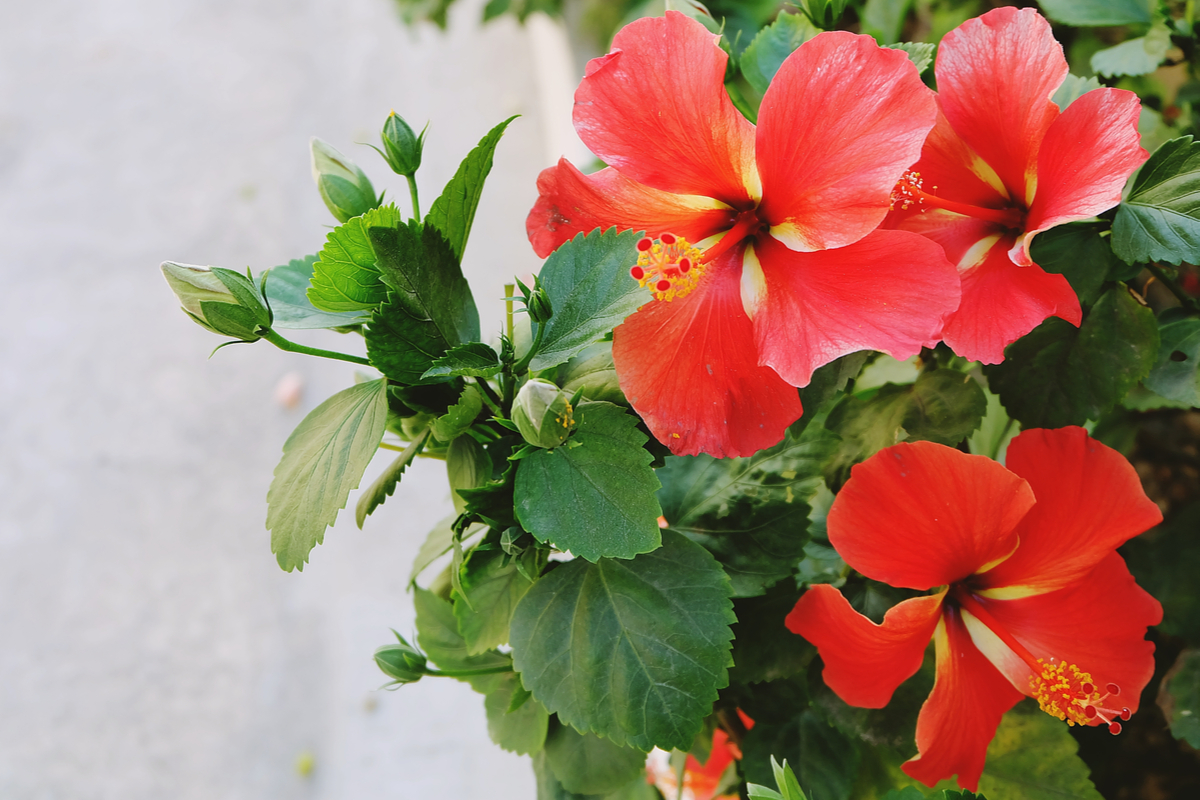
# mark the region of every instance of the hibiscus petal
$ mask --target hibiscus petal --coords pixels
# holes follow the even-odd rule
[[[765,285],[752,306],[755,336],[761,363],[774,368],[784,379],[798,386],[807,385],[814,370],[844,354],[865,349],[880,350],[900,359],[909,358],[936,337],[944,318],[958,306],[960,293],[958,274],[937,244],[923,237],[903,231],[877,231],[858,242],[842,248],[809,253],[797,253],[768,236],[760,237],[756,250]]]
[[[784,622],[789,630],[804,637],[816,646],[824,663],[823,677],[827,685],[846,703],[857,707],[881,708],[889,702],[896,688],[920,668],[926,648],[938,624],[944,593],[903,601],[887,611],[881,626],[855,611],[838,589],[828,585],[814,585],[802,596]]]
[[[692,455],[702,452],[718,457],[750,455],[781,440],[787,426],[800,417],[802,409],[797,390],[768,368],[758,365],[750,321],[743,310],[740,294],[741,248],[733,249],[712,263],[695,291],[669,302],[651,301],[614,330],[613,355],[620,386],[651,432],[677,455]]]
[[[891,191],[905,170],[919,157],[923,142],[936,117],[936,100],[921,82],[914,66],[899,50],[879,48],[871,37],[828,31],[803,44],[784,61],[767,91],[759,110],[757,138],[758,161],[764,187],[760,215],[774,227],[773,233],[795,250],[810,251],[854,243],[875,229],[886,215]]]
[[[1028,482],[1038,502],[1016,529],[1021,543],[1013,556],[979,578],[979,586],[988,588],[990,597],[1010,597],[1049,592],[1077,582],[1122,543],[1162,521],[1162,513],[1146,495],[1134,469],[1121,454],[1092,438],[1079,426],[1055,430],[1035,429],[1024,431],[1009,444],[1006,457],[1007,468]]]
[[[1089,218],[1118,204],[1126,181],[1130,174],[1148,158],[1148,152],[1141,147],[1137,127],[1141,103],[1133,92],[1103,87],[1087,93],[1070,105],[1049,128],[1038,155],[1038,189],[1026,223],[1026,229],[1013,256],[1014,263],[1029,264],[1028,244],[1037,233],[1066,222]]]
[[[1069,70],[1060,44],[1054,40],[1049,23],[1033,8],[1018,9],[1005,6],[968,21],[946,35],[939,46],[936,68],[940,106],[956,132],[998,173],[1014,198],[1030,205],[1037,178],[1038,150],[1048,129],[1060,112],[1050,97],[1067,76]]]
[[[895,586],[924,590],[961,580],[1011,553],[1018,544],[1014,528],[1034,503],[1034,495],[1026,482],[991,459],[967,454],[932,442],[912,442],[888,447],[852,469],[851,477],[832,504],[827,521],[830,542],[850,566],[870,578]]]
[[[979,263],[962,271],[962,300],[958,310],[948,318],[943,331],[943,339],[959,356],[989,364],[1002,363],[1006,346],[1032,330],[1048,317],[1057,316],[1077,326],[1081,323],[1082,314],[1077,295],[1062,275],[1047,273],[1036,265],[1018,266],[1011,261],[1007,252],[1015,241],[1010,235],[994,241]]]
[[[557,165],[542,171],[537,182],[539,197],[526,222],[527,233],[536,253],[543,258],[579,233],[589,233],[598,227],[604,229],[615,226],[624,230],[643,230],[654,239],[667,231],[695,243],[732,226],[731,209],[720,202],[704,196],[671,194],[631,181],[610,167],[586,176],[564,158]]]
[[[1121,556],[1111,551],[1095,568],[1083,578],[1058,591],[1012,600],[981,600],[993,617],[1016,637],[1035,657],[1074,665],[1091,674],[1099,688],[1114,682],[1121,690],[1119,697],[1110,699],[1116,708],[1127,707],[1133,712],[1137,710],[1141,693],[1154,673],[1154,644],[1145,640],[1147,628],[1162,621],[1162,608],[1158,601],[1137,585]],[[1030,695],[1029,683],[1030,671],[1016,656],[1003,661],[993,660],[1018,690]]]
[[[754,157],[754,126],[735,109],[723,85],[728,56],[717,44],[719,37],[679,12],[668,11],[665,17],[642,18],[626,26],[614,36],[612,53],[591,61],[575,95],[574,122],[581,139],[597,156],[633,180],[667,192],[709,196],[743,208],[760,192]]]
[[[934,635],[937,658],[937,674],[933,691],[922,707],[917,722],[916,741],[919,754],[902,765],[903,772],[929,786],[956,773],[961,787],[974,792],[984,767],[987,748],[1003,716],[1022,696],[974,645],[956,609],[948,606]]]

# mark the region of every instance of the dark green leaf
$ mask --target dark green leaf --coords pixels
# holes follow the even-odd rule
[[[602,559],[594,565],[578,558],[545,574],[517,606],[510,627],[515,666],[533,695],[566,723],[638,749],[689,748],[726,680],[733,618],[729,582],[718,564],[704,549],[673,532],[664,530],[662,548],[629,560]]]
[[[1183,638],[1192,645],[1200,645],[1200,595],[1196,590],[1196,576],[1200,574],[1200,535],[1200,501],[1191,503],[1172,515],[1167,521],[1149,532],[1126,543],[1122,549],[1130,570],[1140,585],[1163,604],[1164,618],[1156,629],[1163,633]]]
[[[325,245],[318,255],[307,296],[314,307],[323,311],[338,312],[370,311],[386,299],[387,289],[381,280],[375,254],[367,233],[371,226],[394,226],[400,223],[400,215],[394,205],[388,205],[351,219],[329,233]]]
[[[556,724],[546,739],[545,746],[546,763],[565,790],[576,793],[604,795],[618,790],[645,772],[646,752],[623,746],[590,733],[580,733],[568,725]]]
[[[484,521],[497,530],[504,530],[516,524],[513,514],[513,489],[516,463],[508,461],[508,467],[501,477],[493,480],[475,489],[462,489],[457,492],[466,502],[465,514],[472,519]]]
[[[797,425],[806,426],[821,412],[825,405],[834,399],[846,386],[849,380],[858,377],[872,352],[868,351],[859,351],[839,358],[819,368],[815,371],[809,384],[800,390],[803,407],[803,417]]]
[[[272,327],[279,329],[328,329],[363,324],[369,320],[370,314],[363,310],[334,313],[317,309],[308,298],[307,293],[314,274],[314,265],[318,257],[311,255],[270,269],[263,288],[273,315]]]
[[[1035,237],[1032,245],[1031,256],[1035,263],[1047,272],[1064,275],[1075,291],[1084,307],[1092,305],[1099,296],[1103,285],[1113,272],[1120,272],[1126,266],[1112,254],[1109,238],[1100,235],[1108,226],[1104,223],[1084,223],[1062,224]]]
[[[356,506],[356,522],[359,528],[362,528],[366,518],[392,495],[403,473],[421,451],[429,435],[428,430],[419,434],[361,495]]]
[[[802,14],[781,12],[770,26],[763,28],[745,49],[738,62],[743,76],[761,99],[785,59],[802,44],[821,32]]]
[[[1032,701],[1025,700],[1005,715],[988,749],[986,764],[977,788],[986,796],[1011,800],[1103,800],[1091,782],[1089,768],[1077,755],[1078,745],[1064,723],[1040,711]]]
[[[456,511],[461,513],[465,510],[466,502],[458,492],[464,489],[468,490],[476,488],[491,480],[492,471],[491,459],[483,447],[469,435],[464,433],[451,441],[447,451],[447,470],[452,499]]]
[[[470,553],[461,571],[461,594],[468,602],[459,602],[459,594],[455,595],[454,612],[469,655],[477,655],[509,641],[509,622],[514,608],[533,583],[518,570],[516,561],[498,549],[477,549]]]
[[[858,745],[811,710],[806,710],[784,722],[760,722],[744,736],[742,768],[746,781],[763,784],[775,781],[770,757],[785,758],[796,771],[800,783],[812,797],[824,800],[848,800],[855,781],[860,755]]]
[[[281,459],[268,492],[267,528],[271,530],[271,547],[281,567],[287,571],[303,568],[313,547],[322,542],[325,529],[333,524],[340,509],[344,507],[350,491],[357,487],[383,436],[387,418],[387,389],[385,380],[380,379],[352,386],[332,396],[307,415],[285,442]]]
[[[646,782],[645,775],[640,775],[616,791],[607,795],[585,795],[569,792],[557,779],[548,765],[545,750],[535,754],[532,759],[536,782],[537,800],[663,800],[655,788]]]
[[[393,292],[375,312],[365,333],[368,357],[373,366],[393,381],[402,384],[416,384],[422,381],[427,370],[447,349],[448,343],[442,338],[431,320],[414,317],[400,299],[399,293]]]
[[[529,366],[536,372],[558,365],[603,336],[650,299],[650,294],[629,276],[629,268],[637,262],[636,244],[641,235],[631,231],[619,232],[614,228],[604,232],[594,231],[586,236],[580,234],[554,251],[543,265],[539,276],[554,313],[547,324],[539,350]]]
[[[1166,141],[1141,168],[1127,198],[1119,207],[1113,226],[1113,251],[1130,264],[1158,261],[1173,263],[1200,261],[1200,142],[1194,142],[1192,135]]]
[[[1156,70],[1165,58],[1168,51],[1172,46],[1169,28],[1161,21],[1154,24],[1145,36],[1129,39],[1119,44],[1094,53],[1090,61],[1092,69],[1104,77],[1133,76],[1148,74]]]
[[[486,697],[485,706],[489,736],[496,745],[508,751],[523,755],[529,755],[539,752],[545,744],[548,730],[549,714],[537,700],[528,699],[515,709],[510,710],[513,697],[524,692],[515,673],[501,675],[502,680]]]
[[[461,671],[476,670],[508,666],[511,662],[510,657],[495,651],[489,651],[473,656],[468,653],[465,641],[459,633],[451,603],[425,589],[414,587],[414,603],[419,644],[430,660],[443,670]],[[480,693],[489,694],[504,684],[508,679],[505,673],[460,677]]]
[[[501,368],[500,360],[495,351],[488,345],[478,342],[471,342],[451,349],[443,356],[434,360],[432,366],[422,375],[422,379],[452,377],[489,377],[499,372]]]
[[[577,429],[565,445],[551,450],[537,450],[518,462],[514,494],[515,512],[523,528],[539,539],[592,561],[605,557],[626,559],[657,548],[661,539],[657,519],[662,512],[655,494],[660,485],[649,465],[652,457],[643,447],[647,437],[636,428],[637,420],[613,404],[584,402],[575,411]]]
[[[885,384],[867,400],[857,396],[847,397],[831,411],[825,425],[842,437],[842,445],[826,467],[825,474],[832,487],[840,486],[848,478],[851,467],[883,448],[904,441],[927,440],[950,446],[956,445],[978,427],[986,411],[986,399],[979,384],[968,375],[948,368],[920,374],[914,384],[905,385]]]
[[[730,682],[745,684],[776,680],[801,672],[815,657],[815,648],[802,637],[792,633],[784,626],[784,619],[795,605],[800,593],[790,581],[773,586],[764,596],[734,600],[734,609],[738,622],[733,625],[734,641],[732,654],[734,665],[730,672]]]
[[[1200,318],[1187,315],[1176,309],[1165,311],[1159,321],[1160,345],[1156,363],[1143,382],[1146,388],[1166,398],[1182,402],[1194,407],[1200,404]]]
[[[1159,347],[1157,326],[1152,310],[1140,304],[1121,283],[1103,294],[1088,313],[1079,329],[1054,316],[1006,349],[1004,363],[985,368],[991,390],[998,394],[1009,414],[1025,426],[1055,428],[1097,419],[1111,408],[1150,371],[1155,362]]]
[[[425,219],[426,225],[442,232],[456,258],[461,260],[486,179],[492,167],[494,151],[507,126],[517,116],[513,116],[493,128],[468,155],[432,206]],[[475,335],[462,341],[479,338]]]
[[[1164,677],[1157,700],[1175,738],[1182,739],[1194,748],[1200,749],[1200,650],[1189,648],[1183,650],[1174,664]]]
[[[1130,24],[1148,24],[1152,21],[1151,4],[1146,0],[1041,0],[1041,6],[1047,16],[1055,21],[1075,26],[1110,26]]]
[[[894,789],[888,792],[881,800],[926,800],[926,794],[912,785],[901,789]],[[936,800],[944,800],[940,795]],[[943,794],[939,792],[938,795]]]

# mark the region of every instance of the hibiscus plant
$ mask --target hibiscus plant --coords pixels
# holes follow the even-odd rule
[[[1200,611],[1197,607],[1200,366],[1200,145],[1192,140],[1197,41],[1192,4],[1046,0],[1040,9],[947,2],[807,0],[799,7],[770,8],[754,36],[733,35],[694,1],[628,22],[588,67],[575,95],[574,126],[601,168],[562,161],[541,173],[526,230],[541,271],[511,285],[504,331],[484,332],[461,263],[482,187],[509,119],[490,130],[423,216],[414,179],[427,141],[394,112],[384,123],[379,153],[412,190],[407,204],[385,204],[360,166],[317,139],[311,164],[320,194],[338,222],[320,253],[256,273],[164,263],[162,270],[190,317],[219,335],[363,365],[361,380],[315,407],[286,442],[266,500],[271,548],[283,570],[301,570],[380,449],[394,459],[356,499],[358,525],[385,504],[416,457],[444,459],[456,514],[431,531],[410,574],[417,635],[380,646],[374,659],[396,687],[432,676],[463,680],[482,695],[493,741],[532,760],[540,798],[762,798],[1117,797],[1151,782],[1171,797],[1200,795]],[[323,328],[362,336],[366,357],[295,344],[280,332]]]

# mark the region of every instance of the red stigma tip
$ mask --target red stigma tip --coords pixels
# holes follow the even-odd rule
[[[679,268],[682,273],[686,273],[690,271],[691,267],[692,267],[691,260],[685,257],[679,261]]]
[[[1121,733],[1122,727],[1119,722],[1113,721],[1115,722],[1110,723],[1108,727],[1109,731],[1112,735],[1117,735]]]
[[[1120,694],[1120,687],[1114,683],[1107,683],[1106,689],[1108,693],[1115,696]]]
[[[666,279],[660,279],[656,285],[656,289],[660,292],[665,292],[671,288],[671,282]]]
[[[645,275],[645,271],[642,267],[635,265],[630,270],[630,274],[632,278],[636,280],[641,281]]]
[[[1095,690],[1095,686],[1091,683],[1084,683],[1081,687],[1082,692],[1086,695],[1091,695]]]
[[[668,245],[675,244],[676,238],[673,234],[669,233],[663,233],[660,238],[661,244]]]
[[[1125,707],[1124,709],[1123,707],[1120,715],[1121,719],[1128,721],[1131,717],[1131,712],[1129,708]]]
[[[644,237],[637,243],[636,247],[639,252],[646,252],[650,250],[653,245],[653,240],[648,237]]]
[[[1095,717],[1097,712],[1094,706],[1089,705],[1084,708],[1084,712],[1087,718],[1091,719]]]

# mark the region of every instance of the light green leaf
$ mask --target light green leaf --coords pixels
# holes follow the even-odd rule
[[[1187,742],[1191,747],[1200,749],[1200,650],[1189,648],[1182,651],[1174,664],[1163,678],[1157,702],[1170,726],[1172,735]]]
[[[272,327],[278,329],[327,329],[363,324],[371,317],[366,311],[330,312],[317,309],[308,298],[307,292],[313,277],[317,255],[310,255],[303,259],[295,259],[284,265],[271,268],[267,274],[264,291],[273,315]]]
[[[478,342],[471,342],[450,349],[445,356],[435,359],[432,366],[422,375],[422,379],[452,377],[489,377],[501,371],[500,361],[495,351],[488,345]]]
[[[605,795],[584,795],[570,792],[560,783],[548,765],[545,751],[540,751],[533,756],[533,766],[536,780],[537,800],[664,800],[657,790],[647,782],[644,774],[639,775],[627,784],[616,791]]]
[[[603,336],[651,298],[628,273],[637,260],[636,244],[641,235],[631,231],[618,233],[615,228],[601,233],[598,229],[585,236],[581,234],[557,249],[544,263],[539,276],[554,313],[547,323],[539,350],[531,362],[530,370],[539,371],[558,365]]]
[[[432,427],[433,433],[436,438],[444,442],[450,442],[464,434],[470,427],[481,411],[483,406],[482,397],[478,389],[468,384],[464,389],[458,401],[448,409],[446,413],[434,420]]]
[[[783,62],[794,50],[820,32],[804,14],[780,12],[772,24],[762,29],[745,49],[739,59],[738,64],[743,76],[757,94],[760,101]]]
[[[863,32],[872,35],[882,44],[891,44],[899,40],[905,17],[913,0],[866,0],[862,13],[862,24]]]
[[[904,51],[917,68],[918,74],[923,74],[933,62],[936,48],[936,44],[925,42],[907,42],[903,43],[893,43],[886,46]]]
[[[747,783],[747,796],[753,800],[784,800],[783,795],[776,791],[762,785],[753,783]]]
[[[432,206],[425,218],[426,224],[442,232],[456,258],[461,260],[486,179],[492,167],[495,148],[508,125],[515,119],[514,115],[493,128],[468,155]]]
[[[413,582],[421,572],[436,560],[450,551],[454,535],[452,525],[457,515],[452,515],[441,520],[428,533],[415,559],[410,572],[409,583]],[[466,538],[471,534],[467,531],[462,538]]]
[[[369,211],[361,217],[352,218],[329,233],[325,245],[318,255],[307,296],[315,308],[324,311],[339,312],[371,311],[386,298],[387,290],[380,277],[375,254],[367,234],[370,226],[394,226],[400,223],[400,214],[393,204]]]
[[[1027,699],[1007,713],[988,748],[985,768],[979,782],[979,792],[984,795],[1007,800],[1103,800],[1091,782],[1089,768],[1077,755],[1078,746],[1066,724],[1042,712]]]
[[[602,559],[594,564],[577,559],[548,572],[527,592],[514,613],[510,630],[515,665],[527,689],[563,722],[635,748],[689,748],[726,680],[733,618],[729,581],[711,555],[679,534],[664,530],[662,548],[629,560]]]
[[[1162,145],[1141,168],[1125,202],[1120,205],[1113,226],[1113,252],[1130,264],[1163,261],[1175,264],[1185,261],[1192,263],[1200,262],[1200,145],[1190,135],[1171,140]]]
[[[1159,322],[1160,344],[1156,363],[1144,381],[1145,387],[1166,398],[1182,402],[1194,407],[1200,406],[1200,318],[1182,313],[1177,309],[1165,311]]]
[[[556,724],[545,741],[546,763],[566,790],[574,793],[604,795],[617,790],[645,772],[646,752],[621,745],[589,733],[580,733],[568,725]]]
[[[582,402],[575,411],[576,430],[566,444],[551,450],[537,450],[517,462],[514,496],[515,513],[522,526],[540,540],[592,561],[604,557],[628,559],[659,547],[660,530],[656,521],[662,512],[655,494],[660,485],[649,465],[653,457],[643,446],[648,438],[636,428],[636,420],[614,404]]]
[[[503,680],[498,682],[498,686],[486,696],[485,703],[488,732],[493,742],[502,749],[522,755],[531,755],[541,750],[547,739],[549,714],[541,704],[531,698],[522,703],[518,708],[510,710],[514,695],[523,691],[518,677],[512,672],[501,676]]]
[[[492,462],[482,445],[465,432],[452,440],[447,450],[447,470],[452,499],[456,511],[461,514],[465,510],[466,502],[458,492],[463,489],[469,490],[479,487],[492,478]]]
[[[979,427],[968,439],[969,449],[972,454],[983,455],[994,460],[1003,462],[1007,446],[1020,431],[1020,427],[1006,412],[998,395],[984,389],[987,409]]]
[[[312,548],[323,541],[325,528],[333,524],[340,509],[344,507],[350,491],[357,487],[383,436],[387,417],[387,381],[381,379],[351,386],[329,398],[307,415],[284,443],[283,453],[267,495],[268,511],[266,526],[272,531],[271,548],[283,570],[303,569]]]
[[[459,634],[451,603],[420,587],[414,587],[413,599],[416,615],[418,643],[430,660],[443,670],[461,671],[486,669],[511,665],[510,657],[493,650],[477,655],[470,655],[463,637]],[[474,690],[484,694],[489,694],[504,684],[507,678],[505,672],[459,678],[471,685]]]
[[[1150,0],[1041,0],[1040,4],[1046,15],[1052,20],[1074,26],[1113,26],[1131,24],[1149,24],[1152,20],[1152,6]]]
[[[1097,73],[1107,77],[1144,75],[1155,71],[1165,58],[1168,51],[1172,46],[1170,32],[1165,23],[1159,21],[1153,25],[1145,36],[1130,39],[1112,47],[1094,53],[1091,58],[1091,67]]]
[[[1072,103],[1088,92],[1101,86],[1098,80],[1094,77],[1083,78],[1069,73],[1066,78],[1050,99],[1063,111]]]
[[[461,571],[461,590],[455,597],[454,612],[469,655],[477,655],[499,645],[508,643],[510,619],[517,604],[533,584],[517,567],[516,561],[501,550],[475,548],[467,558]],[[467,603],[457,602],[460,595],[466,597]]]
[[[358,528],[362,528],[366,518],[392,495],[403,473],[421,451],[429,435],[428,428],[416,436],[401,453],[360,496],[356,506],[356,521]]]

